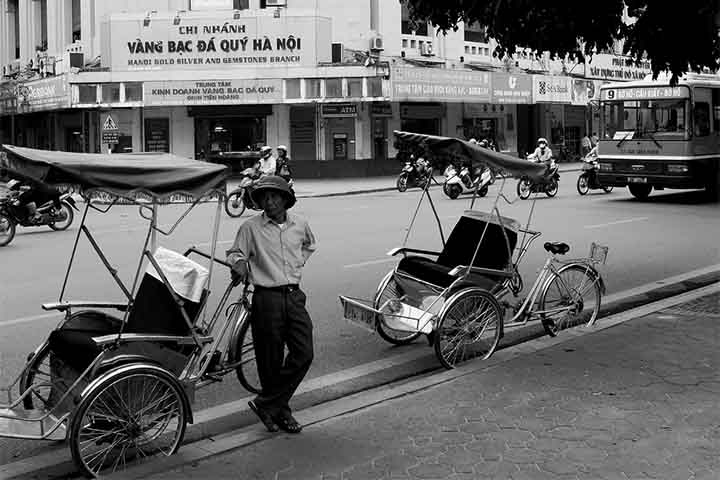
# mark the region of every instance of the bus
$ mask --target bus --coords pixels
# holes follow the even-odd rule
[[[599,179],[603,185],[629,188],[630,194],[639,199],[646,199],[653,190],[704,188],[716,196],[720,182],[720,76],[704,74],[689,74],[680,78],[675,86],[671,86],[667,78],[607,84],[600,87],[600,128],[598,145]]]

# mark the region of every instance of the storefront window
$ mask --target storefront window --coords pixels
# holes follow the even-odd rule
[[[109,84],[102,84],[102,103],[116,103],[120,101],[120,83],[111,83]]]
[[[306,98],[321,98],[320,82],[321,84],[320,79],[306,79]]]
[[[383,97],[382,90],[382,79],[378,77],[368,78],[368,96],[373,97]]]
[[[142,83],[125,83],[125,101],[130,102],[135,102],[143,100],[143,92]]]
[[[350,78],[347,80],[348,86],[348,96],[350,97],[357,98],[362,97],[362,78]]]
[[[328,98],[338,98],[342,97],[342,78],[329,78],[325,80],[326,84],[325,97]]]
[[[286,98],[291,99],[297,99],[301,98],[301,88],[300,84],[301,80],[299,79],[288,79],[285,81],[286,89]]]
[[[91,84],[81,84],[78,86],[79,92],[79,103],[97,103],[97,85]]]

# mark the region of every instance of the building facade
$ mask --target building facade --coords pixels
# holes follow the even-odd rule
[[[0,88],[0,141],[37,148],[93,152],[168,151],[178,155],[239,166],[259,145],[287,145],[297,176],[370,175],[397,171],[392,133],[395,129],[468,138],[493,138],[501,150],[517,156],[533,148],[536,137],[544,136],[559,150],[580,152],[580,138],[593,130],[592,97],[598,83],[625,75],[632,68],[613,55],[596,55],[594,66],[520,51],[510,61],[493,57],[494,45],[477,26],[464,26],[444,36],[428,25],[411,24],[406,8],[398,2],[307,0],[124,0],[109,2],[94,0],[0,0],[0,64],[4,70]],[[630,76],[644,74],[635,66]]]

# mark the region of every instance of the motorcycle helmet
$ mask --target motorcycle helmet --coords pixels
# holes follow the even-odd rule
[[[480,147],[487,148],[488,146],[488,141],[485,139],[484,139],[480,141],[479,144]]]
[[[265,158],[269,156],[272,152],[272,147],[268,146],[264,146],[260,148],[260,154],[262,158]]]
[[[541,146],[541,144],[544,144],[546,147],[548,143],[547,141],[544,137],[540,137],[539,139],[538,137],[537,144],[539,146]]]
[[[278,145],[276,148],[276,149],[278,152],[279,153],[281,151],[287,154],[287,147],[284,145]]]
[[[478,144],[478,142],[475,138],[471,138],[469,141],[469,143],[474,144]]]

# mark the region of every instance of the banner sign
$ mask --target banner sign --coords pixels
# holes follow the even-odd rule
[[[450,102],[490,102],[490,94],[491,76],[489,72],[482,72],[446,69],[399,67],[393,67],[391,73],[391,80],[392,90],[391,97],[392,101],[416,100]]]
[[[493,73],[492,78],[492,103],[503,104],[527,104],[531,103],[532,95],[532,76],[520,74]]]
[[[682,86],[673,87],[667,86],[659,86],[657,87],[645,87],[617,88],[605,89],[601,90],[601,100],[618,100],[622,101],[629,100],[674,98],[689,98],[689,88]]]
[[[535,103],[549,102],[554,103],[571,103],[572,99],[571,86],[571,77],[557,76],[533,75],[533,98]]]
[[[52,77],[16,84],[11,92],[5,92],[2,96],[2,104],[0,107],[0,112],[6,111],[9,113],[23,113],[58,109],[69,108],[71,104],[70,90],[67,77],[63,74],[62,76]]]
[[[572,105],[587,106],[594,92],[594,86],[593,81],[578,79],[572,79],[571,102]]]
[[[634,60],[628,57],[620,56],[609,54],[597,54],[586,57],[586,77],[591,78],[618,81],[643,80],[647,75],[652,73],[650,61],[641,61],[639,65],[635,64]]]
[[[153,15],[146,17],[128,14],[114,14],[103,26],[109,33],[104,51],[109,53],[112,71],[175,70],[198,70],[234,68],[248,68],[255,69],[264,67],[315,66],[320,62],[331,62],[331,22],[329,18],[308,16],[297,17],[284,15],[280,18],[269,16],[232,18],[232,12],[228,15],[209,17],[185,13],[178,17]]]
[[[175,106],[198,105],[246,104],[269,103],[282,103],[282,79],[231,79],[226,80],[171,81],[151,82],[144,82],[144,92],[145,106]]]

